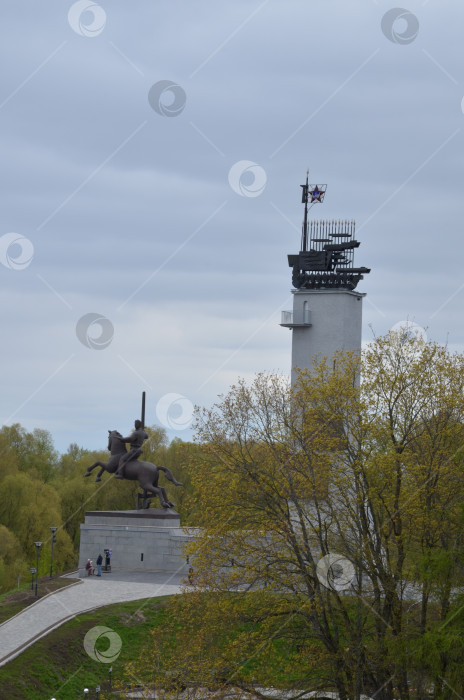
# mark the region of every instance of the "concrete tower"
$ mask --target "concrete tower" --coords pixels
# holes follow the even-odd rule
[[[355,291],[357,284],[370,269],[364,267],[354,268],[354,251],[360,244],[355,238],[355,221],[313,221],[308,224],[308,206],[323,201],[326,185],[309,185],[307,176],[302,195],[302,201],[305,206],[300,254],[288,255],[288,262],[293,271],[293,311],[283,311],[280,325],[292,330],[292,386],[295,381],[298,369],[312,370],[314,359],[330,358],[338,351],[361,351],[362,312],[362,300],[365,294]]]

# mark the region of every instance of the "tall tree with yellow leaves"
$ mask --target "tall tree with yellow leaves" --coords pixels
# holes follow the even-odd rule
[[[166,637],[158,633],[156,647],[169,649],[162,673],[174,673],[180,688],[213,688],[219,693],[235,686],[263,698],[266,686],[279,685],[298,697],[302,690],[334,690],[342,700],[367,696],[382,700],[430,696],[441,698],[463,693],[462,664],[464,657],[462,584],[464,476],[464,357],[402,331],[373,341],[361,358],[342,354],[333,362],[321,361],[311,373],[302,372],[293,391],[284,377],[259,374],[250,385],[240,380],[219,403],[197,416],[197,437],[201,444],[201,458],[190,465],[199,528],[189,552],[195,571],[194,585],[175,602],[175,623]]]

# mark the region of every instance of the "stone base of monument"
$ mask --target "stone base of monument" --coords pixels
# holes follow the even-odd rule
[[[191,537],[186,530],[180,527],[180,517],[177,512],[171,509],[148,509],[146,510],[111,511],[90,511],[85,513],[85,522],[81,525],[79,567],[79,577],[86,576],[85,564],[90,557],[96,570],[96,559],[100,553],[104,556],[104,549],[111,549],[111,568],[113,572],[128,571],[163,572],[187,575],[189,567],[183,549]]]

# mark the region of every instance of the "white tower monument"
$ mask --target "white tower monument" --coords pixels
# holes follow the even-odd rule
[[[295,381],[299,370],[306,369],[312,372],[314,360],[329,359],[338,351],[361,352],[362,299],[366,294],[355,291],[357,284],[370,269],[364,267],[354,268],[354,250],[361,244],[355,240],[355,221],[313,221],[308,225],[308,206],[323,201],[327,185],[308,185],[308,175],[303,186],[302,201],[305,205],[300,254],[288,255],[288,264],[293,270],[292,279],[293,287],[293,311],[283,311],[280,325],[292,329],[292,386]]]

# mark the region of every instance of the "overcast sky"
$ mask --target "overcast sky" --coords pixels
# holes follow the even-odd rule
[[[290,372],[291,332],[279,326],[281,309],[291,309],[291,274],[286,255],[298,252],[302,214],[300,185],[309,166],[311,183],[328,185],[325,201],[310,210],[313,219],[355,218],[360,245],[355,262],[373,269],[357,289],[364,292],[363,341],[408,319],[427,329],[428,338],[464,350],[462,311],[464,292],[462,227],[463,71],[462,33],[464,9],[460,3],[410,0],[404,9],[383,0],[282,0],[90,2],[3,0],[0,26],[3,73],[0,97],[1,189],[0,273],[2,328],[1,423],[49,429],[60,452],[73,441],[90,449],[105,448],[108,428],[128,432],[140,411],[141,391],[147,390],[147,424],[164,424],[170,437],[190,438],[189,422],[192,404],[209,405],[239,377],[250,377],[260,370]]]

